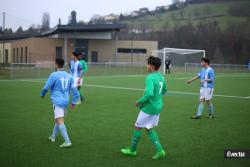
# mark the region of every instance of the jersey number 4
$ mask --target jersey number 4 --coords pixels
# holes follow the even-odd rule
[[[69,78],[62,78],[60,79],[61,81],[62,90],[64,91],[68,88],[68,84]]]

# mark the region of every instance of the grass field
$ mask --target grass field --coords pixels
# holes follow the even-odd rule
[[[207,109],[202,120],[192,120],[188,118],[196,112],[197,107],[199,86],[197,82],[191,85],[186,85],[185,81],[195,74],[189,73],[178,73],[167,77],[169,92],[164,98],[165,106],[160,119],[160,124],[156,129],[163,145],[167,152],[167,158],[155,162],[151,157],[155,151],[153,146],[144,132],[138,148],[138,156],[133,158],[126,157],[120,154],[120,149],[129,145],[133,129],[133,125],[139,111],[133,104],[143,93],[145,76],[89,77],[85,78],[84,93],[87,101],[77,107],[75,111],[68,110],[68,115],[66,119],[66,123],[73,147],[68,149],[62,149],[58,147],[63,141],[61,137],[53,144],[48,141],[48,137],[51,133],[53,126],[53,116],[52,107],[48,96],[42,100],[38,95],[45,81],[42,80],[0,80],[0,130],[1,134],[0,151],[0,167],[60,167],[76,167],[80,166],[91,167],[100,166],[117,167],[141,166],[145,167],[160,166],[179,167],[183,166],[198,167],[223,167],[250,166],[250,160],[225,160],[223,154],[223,150],[228,148],[241,149],[250,149],[250,86],[250,74],[245,73],[239,74],[217,74],[214,101],[216,118],[212,120],[206,119]]]

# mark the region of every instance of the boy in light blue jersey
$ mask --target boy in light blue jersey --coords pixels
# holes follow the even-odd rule
[[[75,52],[72,52],[72,57],[73,57],[70,63],[70,73],[73,77],[74,81],[74,85],[72,85],[78,89],[79,92],[79,90],[82,85],[83,81],[82,77],[83,71],[82,63],[79,60],[79,54]],[[80,99],[77,104],[80,104],[81,103]]]
[[[55,63],[57,71],[52,73],[49,77],[47,81],[40,94],[42,98],[45,96],[49,89],[50,89],[51,99],[53,105],[55,121],[54,129],[52,135],[48,139],[52,141],[50,142],[55,142],[55,140],[59,131],[61,132],[63,139],[64,137],[64,143],[59,147],[69,147],[72,145],[67,133],[66,127],[64,123],[64,117],[69,101],[70,90],[71,90],[73,95],[72,100],[71,108],[73,109],[80,97],[76,87],[73,86],[74,82],[72,76],[63,70],[64,63],[64,59],[56,59]]]
[[[214,108],[212,102],[212,97],[214,89],[214,85],[215,77],[214,70],[209,66],[210,62],[208,58],[202,58],[201,63],[202,67],[203,67],[201,71],[197,74],[197,76],[187,81],[188,84],[192,82],[197,79],[200,79],[201,88],[200,91],[200,102],[198,108],[198,110],[195,116],[191,117],[193,119],[200,119],[203,111],[204,109],[204,103],[206,102],[208,106],[209,112],[209,118],[214,118]]]

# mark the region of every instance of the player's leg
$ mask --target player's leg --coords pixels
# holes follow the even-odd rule
[[[142,130],[140,130],[144,127],[145,121],[146,119],[147,121],[147,115],[141,111],[138,116],[135,124],[135,128],[132,139],[131,144],[129,148],[121,149],[121,152],[126,155],[132,156],[136,156],[136,152],[137,146],[142,134]]]
[[[56,118],[55,118],[55,122],[53,131],[50,137],[49,136],[49,140],[52,142],[55,142],[55,140],[57,136],[59,129],[59,128],[56,122]],[[55,116],[56,117],[56,114],[55,107],[53,104],[53,108]]]
[[[150,129],[146,129],[148,135],[150,139],[154,145],[156,150],[156,154],[151,158],[155,159],[159,159],[165,156],[166,154],[162,147],[160,142],[159,139],[159,138],[156,131],[152,128]]]
[[[121,149],[121,152],[126,155],[131,156],[136,156],[136,153],[137,145],[141,137],[142,132],[141,129],[142,128],[136,127],[135,128],[132,138],[131,144],[129,148],[127,148]]]
[[[209,116],[209,118],[214,118],[214,107],[211,100],[207,100],[206,102],[208,106]]]
[[[62,108],[55,106],[54,109],[54,111],[56,123],[61,134],[64,140],[64,142],[61,146],[60,144],[60,147],[70,147],[72,145],[68,136],[67,130],[65,124],[64,125],[64,120],[65,110]]]
[[[205,90],[206,89],[202,88],[200,90],[200,96],[198,108],[197,112],[195,116],[191,117],[191,119],[200,119],[203,111],[204,109],[205,94]]]
[[[208,88],[207,90],[205,99],[208,106],[209,116],[209,118],[214,118],[214,107],[212,103],[213,88]]]
[[[81,90],[81,86],[78,86],[78,90],[80,95],[81,101],[83,101],[83,95]]]
[[[57,135],[59,131],[59,127],[57,123],[55,122],[54,128],[52,134],[49,138],[49,139],[51,142],[55,142]]]
[[[60,147],[70,147],[72,145],[69,138],[66,127],[64,123],[64,121],[63,117],[59,118],[56,119],[59,129],[64,140],[64,142],[61,146],[60,144]]]

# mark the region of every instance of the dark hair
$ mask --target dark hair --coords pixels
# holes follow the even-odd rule
[[[63,68],[64,64],[64,60],[60,58],[56,58],[55,61],[56,65],[60,68]]]
[[[203,61],[209,65],[210,64],[210,60],[206,57],[202,58],[201,61]]]
[[[161,64],[161,59],[157,57],[151,56],[147,59],[147,63],[150,65],[154,66],[156,71],[157,70],[160,68]]]
[[[73,53],[72,51],[72,55],[76,57],[80,56],[79,55],[79,53],[78,53],[74,51]]]

